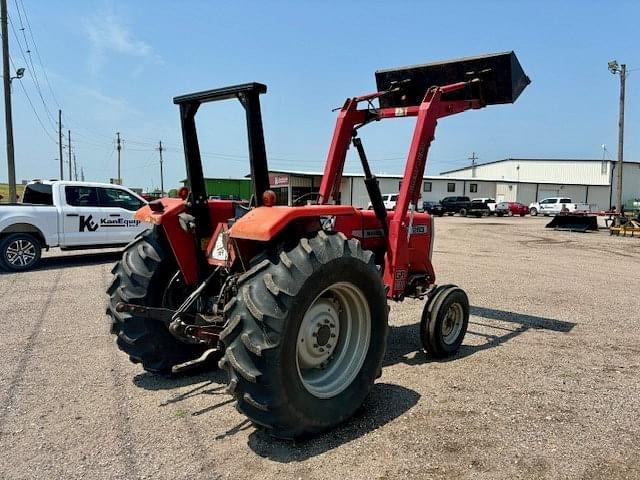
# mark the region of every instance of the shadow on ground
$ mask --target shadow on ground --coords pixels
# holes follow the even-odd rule
[[[275,439],[258,430],[250,433],[248,443],[250,448],[257,454],[275,461],[285,463],[296,461],[302,461],[338,447],[377,429],[405,413],[417,403],[420,397],[418,393],[412,390],[401,386],[377,382],[364,403],[355,415],[342,425],[324,434],[302,442],[292,442]]]
[[[211,369],[201,369],[189,374],[169,375],[163,375],[146,372],[140,373],[133,378],[133,382],[137,387],[152,391],[171,390],[192,385],[197,385],[192,391],[179,395],[183,399],[193,395],[210,393],[211,389],[220,386],[220,390],[224,391],[227,381],[227,376],[225,372],[211,366]],[[174,403],[180,400],[175,400]]]
[[[471,306],[470,311],[471,318],[469,322],[468,334],[483,336],[487,341],[478,345],[462,345],[456,355],[442,360],[430,360],[423,351],[420,339],[419,324],[414,324],[397,327],[391,326],[389,334],[387,350],[383,366],[388,366],[398,363],[403,363],[413,365],[433,361],[450,361],[466,357],[480,351],[496,347],[531,329],[542,329],[562,333],[570,332],[576,324],[571,322],[501,310]],[[486,327],[501,332],[500,334],[485,334],[474,330],[474,326]],[[512,324],[513,328],[508,328],[493,322],[495,320]],[[412,353],[416,354],[409,358]]]

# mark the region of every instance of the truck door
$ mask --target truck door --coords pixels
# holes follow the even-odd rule
[[[114,244],[126,244],[133,240],[137,234],[149,227],[149,225],[138,220],[134,219],[134,213],[146,203],[143,200],[135,196],[126,190],[115,187],[97,187],[100,204],[105,211],[105,219],[103,223],[103,227],[107,232],[108,242]]]
[[[553,212],[553,208],[557,200],[555,199],[546,199],[542,201],[541,201],[539,205],[540,205],[540,213],[547,214],[551,213]]]
[[[100,206],[96,187],[80,185],[64,185],[64,198],[61,198],[61,203],[66,203],[60,210],[62,217],[62,246],[67,247],[104,244],[108,243],[106,230],[101,227],[100,221],[104,216],[104,210]]]

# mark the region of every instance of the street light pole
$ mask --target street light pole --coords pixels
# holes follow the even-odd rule
[[[16,203],[17,199],[15,169],[13,131],[12,118],[11,95],[11,79],[9,65],[9,48],[8,44],[7,13],[7,5],[6,0],[0,0],[0,18],[2,37],[4,99],[5,105],[6,143],[9,191],[9,202]]]
[[[624,214],[623,197],[623,168],[624,156],[623,152],[624,144],[624,113],[625,93],[626,71],[626,64],[618,65],[616,60],[609,62],[608,67],[612,74],[620,74],[620,86],[618,134],[618,147],[617,178],[616,205],[617,210],[620,214]]]

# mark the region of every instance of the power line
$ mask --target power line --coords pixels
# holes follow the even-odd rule
[[[47,104],[42,93],[39,83],[38,77],[32,62],[31,63],[31,69],[28,69],[30,73],[31,78],[35,86],[42,103],[48,119],[50,123],[52,128],[55,129],[55,122]],[[30,62],[27,60],[27,56],[24,51],[18,35],[11,17],[9,17],[9,22],[13,33],[20,50],[23,59],[28,67]],[[28,52],[28,44],[26,47]]]
[[[31,37],[33,46],[37,56],[43,73],[47,84],[52,95],[52,97],[58,108],[61,108],[50,82],[45,68],[37,46],[25,7],[24,6],[23,0],[19,0],[21,5],[24,18]]]
[[[36,110],[34,105],[30,98],[24,85],[22,82],[17,82],[19,83],[38,122],[47,136],[52,141],[56,144],[58,143],[47,129],[41,119]],[[9,59],[15,71],[16,68],[12,58]]]

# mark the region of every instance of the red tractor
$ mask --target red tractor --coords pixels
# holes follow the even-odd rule
[[[128,245],[114,271],[108,310],[119,348],[150,372],[178,372],[216,360],[228,372],[228,391],[235,397],[239,410],[274,437],[295,438],[323,431],[349,418],[364,400],[381,371],[388,330],[388,300],[401,301],[406,297],[427,299],[420,324],[421,339],[427,354],[437,358],[449,356],[458,351],[467,329],[469,305],[465,292],[454,285],[435,286],[436,276],[431,262],[434,234],[432,216],[416,211],[429,147],[439,118],[498,103],[512,103],[529,82],[513,52],[376,72],[378,92],[346,100],[340,110],[316,205],[274,206],[276,197],[270,189],[259,97],[266,92],[265,84],[251,83],[175,97],[180,110],[189,189],[182,190],[180,199],[159,198],[138,211],[135,218],[152,223],[154,227]],[[238,99],[246,111],[253,196],[248,205],[232,201],[208,200],[195,125],[195,113],[204,102]],[[417,120],[395,211],[387,211],[357,132],[372,121],[412,116]],[[353,143],[363,166],[372,211],[341,204],[340,187],[346,152]]]

